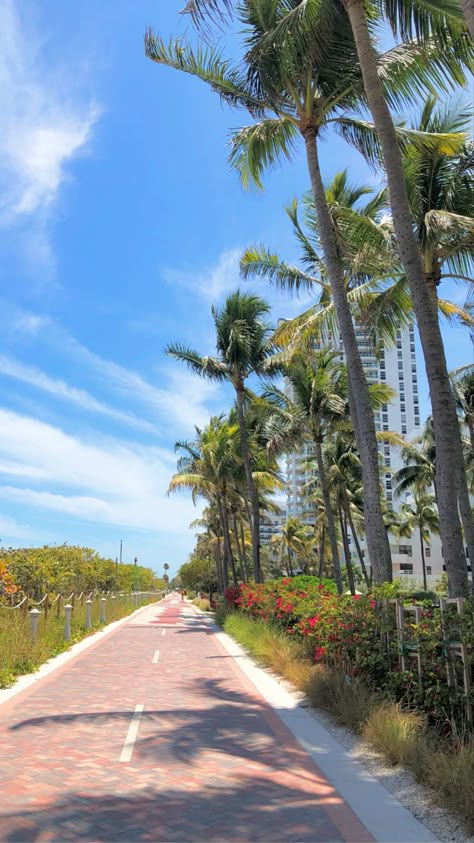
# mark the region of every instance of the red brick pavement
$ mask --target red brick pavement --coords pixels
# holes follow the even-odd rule
[[[104,639],[0,708],[0,841],[9,841],[233,841],[368,841],[372,838],[231,658],[197,615],[189,619],[189,605],[177,605],[171,596],[162,604],[148,608]],[[144,705],[131,760],[127,764],[119,761],[135,706]],[[159,649],[158,663],[151,661]]]

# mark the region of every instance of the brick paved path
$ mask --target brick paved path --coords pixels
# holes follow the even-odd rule
[[[371,841],[369,834],[311,761],[192,607],[172,595],[161,603],[145,609],[103,640],[0,707],[0,841],[212,841]],[[133,729],[140,716],[135,742]],[[142,705],[142,715],[133,713]]]

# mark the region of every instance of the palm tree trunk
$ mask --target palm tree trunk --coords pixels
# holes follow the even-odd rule
[[[233,530],[235,538],[237,551],[240,563],[241,569],[242,578],[244,581],[244,569],[245,565],[244,564],[243,553],[240,542],[239,537],[239,533],[236,514],[234,510],[232,515],[233,519]]]
[[[351,560],[350,555],[350,550],[348,542],[346,526],[344,523],[342,507],[339,504],[339,519],[343,545],[348,579],[349,587],[351,594],[355,595],[355,586]]]
[[[217,502],[220,522],[221,522],[222,535],[223,539],[223,561],[222,566],[224,592],[228,587],[228,570],[230,559],[229,537],[227,519],[226,507],[219,494],[217,496]]]
[[[321,530],[321,535],[319,545],[319,579],[322,579],[323,575],[324,559],[325,537],[325,527],[326,526],[322,525]]]
[[[461,4],[466,24],[472,40],[474,41],[474,0],[461,0]]]
[[[292,555],[290,546],[287,543],[287,561],[288,559],[287,570],[288,576],[291,577],[293,576],[292,561]]]
[[[427,591],[427,580],[426,569],[425,554],[424,547],[422,529],[419,525],[419,533],[421,552],[422,565],[423,577],[423,582],[424,590]]]
[[[337,586],[338,593],[341,594],[343,590],[339,555],[338,550],[334,517],[322,452],[321,443],[316,435],[314,439],[316,458],[321,488],[326,513],[326,518],[329,538],[333,563],[334,578]]]
[[[471,505],[468,491],[465,483],[461,483],[459,491],[459,510],[464,530],[464,539],[467,551],[467,556],[472,568],[474,557],[474,530]],[[474,593],[474,576],[473,576],[471,585]]]
[[[387,176],[394,227],[401,259],[409,285],[424,356],[432,406],[437,458],[438,500],[441,538],[450,596],[463,596],[467,590],[467,570],[457,506],[458,489],[466,478],[459,478],[462,448],[454,401],[449,380],[435,299],[428,288],[414,235],[400,152],[394,125],[387,105],[377,68],[377,58],[370,37],[363,0],[344,0],[350,21],[361,68],[366,95],[382,148]]]
[[[223,511],[225,519],[225,524],[224,528],[227,534],[227,540],[229,556],[229,560],[232,573],[232,577],[234,586],[237,587],[238,585],[238,581],[233,550],[232,545],[231,532],[229,524],[229,515],[226,502],[224,499],[223,504]]]
[[[218,585],[219,593],[223,594],[226,587],[224,583],[223,563],[221,550],[220,537],[220,533],[219,526],[217,526],[216,535],[217,542],[216,547],[216,562]]]
[[[334,231],[328,208],[319,165],[315,130],[311,127],[304,132],[306,153],[321,241],[339,328],[345,351],[349,383],[350,408],[361,462],[364,493],[364,522],[368,549],[375,580],[379,583],[392,580],[392,567],[389,543],[383,520],[380,496],[379,460],[374,418],[370,403],[368,387],[359,352],[355,331],[336,244]]]
[[[241,540],[242,556],[243,574],[243,578],[245,582],[248,580],[247,561],[245,543],[245,539],[243,523],[241,520],[240,525],[240,532]]]
[[[260,517],[258,496],[252,474],[248,446],[247,431],[245,425],[245,420],[243,406],[243,389],[236,389],[236,397],[237,413],[240,435],[242,457],[246,478],[252,516],[250,525],[251,529],[252,544],[253,574],[255,582],[261,582],[260,558]]]
[[[365,563],[364,557],[357,534],[350,509],[350,502],[346,499],[346,505],[345,509],[347,517],[356,549],[365,582],[368,588],[370,588],[370,582]]]

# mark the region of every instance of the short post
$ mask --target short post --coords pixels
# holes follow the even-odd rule
[[[36,608],[32,608],[29,613],[30,627],[30,633],[33,644],[36,642],[37,636],[38,625],[39,615],[42,613]]]
[[[85,623],[85,627],[86,629],[90,629],[92,625],[91,616],[91,609],[93,600],[89,599],[85,601],[86,610]]]
[[[60,616],[60,610],[62,598],[63,597],[59,594],[57,597],[56,602],[57,605],[56,610],[56,615],[58,619]]]
[[[105,623],[105,610],[106,598],[102,597],[100,601],[100,610],[99,619],[100,623]]]
[[[71,623],[72,605],[67,603],[64,608],[65,615],[64,628],[64,632],[63,634],[64,640],[70,640],[71,636]]]

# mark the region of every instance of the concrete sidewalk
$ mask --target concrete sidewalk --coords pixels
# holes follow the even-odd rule
[[[420,841],[435,839],[380,785],[346,756],[343,749],[278,683],[254,665],[237,646],[191,606],[174,596],[139,612],[104,638],[0,705],[0,841],[254,841]]]

